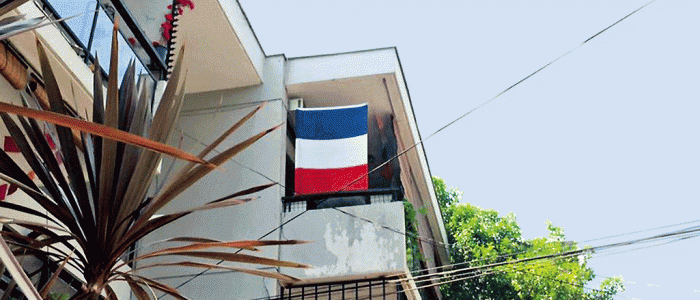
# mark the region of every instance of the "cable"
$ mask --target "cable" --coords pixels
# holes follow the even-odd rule
[[[430,238],[422,237],[412,232],[403,232],[400,230],[389,227],[385,225],[380,224],[373,221],[356,215],[346,211],[340,209],[336,207],[330,208],[353,218],[358,219],[371,224],[380,228],[399,234],[406,236],[406,237],[411,236],[419,240],[433,245],[434,246],[442,246],[446,248],[454,246],[455,244],[443,243]]]
[[[690,221],[676,224],[663,226],[647,229],[631,232],[620,234],[614,235],[598,238],[582,241],[579,243],[583,243],[595,241],[606,239],[623,236],[635,234],[643,232],[645,232],[677,226],[700,222],[700,218],[699,220]]]
[[[659,246],[699,236],[700,226],[694,226],[688,228],[657,235],[651,237],[599,246],[586,249],[581,249],[559,253],[551,255],[526,258],[527,261],[523,260],[511,261],[492,264],[475,267],[469,267],[448,271],[438,273],[388,281],[390,283],[397,283],[411,281],[418,283],[429,281],[434,281],[441,276],[447,276],[452,277],[469,275],[478,272],[488,271],[501,266],[517,265],[522,263],[530,266],[547,262],[553,260],[578,256],[587,253],[594,253],[593,258],[622,253],[652,247]],[[594,254],[600,251],[606,251],[614,248],[627,246],[642,243],[652,242],[660,240],[670,239],[671,238],[676,238],[670,241],[645,247],[605,254],[600,256]],[[188,277],[193,275],[182,275],[178,276],[159,277],[155,280],[166,279]],[[405,276],[404,272],[386,276],[390,277],[399,276]],[[222,272],[213,272],[206,275],[225,273],[231,273],[231,271],[224,271]],[[340,290],[329,289],[321,292],[326,293]],[[379,285],[370,283],[371,284],[357,287],[369,287]],[[473,260],[467,263],[482,261],[483,260]],[[452,265],[452,266],[461,265],[461,263]],[[270,298],[256,298],[259,299],[272,299]],[[418,271],[424,271],[428,269],[423,269]],[[308,296],[315,294],[305,294]]]
[[[588,42],[624,20],[657,0],[653,0],[627,15],[621,19],[592,36],[573,49],[565,53],[542,67],[514,84],[492,98],[445,125],[434,132],[424,139],[422,139],[413,145],[394,156],[362,176],[357,178],[340,190],[341,192],[353,184],[379,169],[390,162],[411,150],[417,146],[422,144],[429,139],[473,112],[476,110],[481,108],[533,76],[564,57],[581,47]],[[259,240],[266,237],[301,216],[309,210],[302,212],[291,218],[257,239]],[[177,286],[176,289],[182,287],[210,269],[206,269],[198,274]],[[330,197],[320,202],[322,203],[330,198]],[[240,250],[236,252],[237,254]]]
[[[415,283],[420,283],[428,281],[436,281],[432,278],[417,280],[416,279],[428,277],[449,276],[450,280],[442,281],[438,278],[439,282],[425,285],[411,289],[396,292],[397,293],[420,289],[479,277],[500,272],[506,272],[509,270],[494,270],[495,268],[503,266],[515,265],[523,263],[530,266],[543,263],[549,260],[578,256],[588,252],[595,252],[599,249],[606,250],[618,247],[622,247],[639,243],[643,243],[666,239],[678,236],[687,235],[665,243],[650,246],[650,247],[657,246],[679,241],[690,238],[700,236],[700,226],[696,226],[688,228],[645,238],[606,245],[554,254],[535,257],[511,261],[495,263],[483,266],[462,268],[457,270],[409,278],[392,280],[388,283],[400,283],[406,281],[412,281]],[[289,299],[300,296],[298,293],[293,296],[290,292]],[[329,290],[323,291],[324,294],[334,292],[330,287]],[[589,289],[599,291],[588,287],[575,285],[571,285]],[[315,294],[304,294],[304,296],[312,296]],[[363,287],[370,287],[374,285],[370,283],[371,284]],[[256,298],[259,299],[273,299],[271,298]],[[557,281],[568,284],[569,283],[558,280]],[[625,251],[613,253],[612,254],[622,253]],[[531,275],[540,276],[537,273]],[[287,297],[282,295],[283,299]],[[625,297],[627,296],[619,295]]]
[[[700,234],[695,234],[683,237],[682,237],[666,242],[652,245],[648,246],[625,250],[598,255],[594,254],[593,257],[598,258],[612,255],[630,252],[645,249],[668,244],[700,236]]]
[[[355,215],[337,208],[331,208],[349,216],[372,224],[386,230],[407,236],[410,235],[415,237],[418,239],[435,245],[437,242],[431,239],[422,237],[411,232],[407,232],[405,233],[398,230]],[[655,230],[682,225],[699,222],[700,220],[695,220],[686,222],[637,231],[621,234],[603,237],[589,240],[580,243],[601,240],[643,232]],[[439,269],[451,268],[455,266],[469,264],[477,261],[472,261],[449,265],[445,265],[437,267],[422,269],[423,270],[410,271],[413,273]],[[284,185],[249,167],[237,161],[234,162],[255,173],[280,186],[287,189]],[[508,257],[528,252],[529,251],[521,251],[523,252],[518,252],[506,254],[491,258],[487,258],[479,260],[478,261]],[[183,132],[184,135],[189,138],[204,146],[209,146],[200,141],[188,134]],[[162,278],[179,278],[193,276],[197,274],[191,274],[189,275],[170,276]],[[216,272],[213,274],[228,273],[232,271],[222,271]]]
[[[370,288],[377,286],[385,285],[388,283],[399,283],[403,281],[409,282],[413,279],[405,278],[401,279],[388,281],[384,280],[373,280],[365,285],[359,285],[357,282],[355,287],[344,288],[344,287],[333,289],[331,284],[328,285],[328,289],[307,293],[304,291],[280,295],[281,296],[255,298],[250,300],[288,299],[299,298],[337,293],[346,290]],[[411,289],[404,289],[372,296],[371,297],[392,295],[409,291],[419,290],[424,288],[470,279],[482,277],[498,273],[504,273],[510,271],[506,269],[507,270],[487,270],[484,272],[473,272],[466,274],[461,274],[444,279],[449,279],[451,280],[424,285]],[[427,280],[417,281],[415,283],[428,281],[433,282],[436,280],[428,279]],[[370,296],[366,296],[355,299],[369,299]],[[535,263],[529,263],[527,265],[543,263],[541,262],[537,262]],[[371,283],[376,281],[381,281],[377,283]],[[516,269],[514,265],[511,269]]]
[[[625,242],[599,246],[594,248],[577,250],[556,254],[536,257],[512,261],[497,263],[471,268],[462,268],[457,270],[424,276],[417,276],[410,279],[403,279],[393,280],[388,283],[397,283],[405,281],[414,281],[414,283],[418,283],[435,280],[432,278],[417,280],[426,277],[449,276],[451,278],[458,278],[453,280],[440,282],[439,284],[444,284],[467,278],[471,278],[474,276],[469,276],[477,272],[488,271],[501,266],[518,264],[522,263],[526,263],[531,265],[546,262],[546,260],[551,260],[577,256],[587,252],[593,252],[599,249],[608,249],[616,247],[620,247],[642,242],[652,241],[686,234],[698,231],[700,228],[696,227],[692,227],[683,230],[659,235],[643,239],[639,239]],[[696,236],[699,234],[693,234],[692,236],[681,238],[670,242],[672,242]],[[420,288],[428,287],[432,284],[427,286],[421,286]],[[326,292],[333,292],[331,291],[323,291]],[[483,275],[485,273],[479,273]]]
[[[573,283],[571,283],[554,278],[553,277],[539,274],[531,273],[527,273],[525,274],[536,276],[542,278],[548,279],[554,281],[556,281],[560,283],[569,285],[575,287],[579,287],[585,289],[591,290],[597,292],[602,292],[601,290],[593,288],[590,288],[582,285],[578,285]],[[620,294],[616,294],[616,296],[619,296],[630,299],[635,299],[633,298]],[[516,272],[523,272],[519,270],[513,270]]]
[[[406,236],[411,236],[421,241],[432,244],[434,246],[441,246],[450,247],[454,245],[452,244],[439,242],[434,240],[434,239],[422,237],[412,232],[402,232],[401,230],[392,228],[385,225],[379,224],[371,220],[364,218],[358,216],[348,212],[339,209],[334,207],[332,209],[356,219],[359,219],[365,222],[370,223],[383,229],[399,234]],[[256,170],[232,158],[231,161],[244,168],[268,180],[272,183],[279,186],[288,191],[293,191],[293,189],[287,187],[283,184]],[[208,147],[209,145],[199,140],[187,133],[183,131],[181,131],[184,137],[186,137],[192,140],[202,146]],[[216,150],[211,150],[216,153],[220,152]],[[328,199],[329,198],[322,200],[319,204]]]
[[[263,173],[252,168],[240,162],[234,158],[233,158],[229,160],[248,170],[264,178],[272,183],[281,187],[285,189],[286,190],[291,191],[291,189],[286,187],[286,186],[264,174]],[[200,141],[194,137],[183,131],[181,131],[183,135],[184,136],[190,139],[203,146],[208,147],[209,145],[204,143]],[[212,152],[218,154],[221,152],[213,148]]]
[[[477,260],[472,260],[470,261],[453,264],[434,267],[413,271],[411,273],[444,269],[452,268],[456,266],[459,266],[489,260],[495,260],[503,258],[512,257],[516,255],[526,253],[531,251],[531,249],[522,251],[509,253],[493,257],[489,257]],[[593,239],[587,241],[594,241],[612,238],[615,237],[633,234],[641,232],[654,230],[671,227],[687,224],[693,223],[700,222],[700,219],[695,221],[691,221],[670,225],[658,227],[650,229],[643,230],[627,233],[604,237]],[[674,231],[671,233],[680,232],[678,231]],[[698,228],[696,226],[689,228]]]
[[[231,104],[227,105],[223,105],[216,107],[200,108],[196,109],[182,110],[183,116],[195,116],[212,114],[220,112],[228,112],[235,111],[243,109],[264,103],[276,101],[280,101],[284,99],[278,99],[265,100],[250,102]],[[229,110],[221,110],[224,108],[233,108]]]

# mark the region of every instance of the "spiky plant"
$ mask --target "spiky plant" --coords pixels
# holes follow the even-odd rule
[[[257,186],[185,211],[163,215],[155,215],[169,202],[208,173],[279,126],[261,132],[227,150],[205,160],[213,149],[260,109],[259,107],[247,115],[197,156],[191,155],[165,144],[177,120],[184,96],[184,84],[179,88],[184,50],[180,50],[180,54],[154,117],[150,118],[150,104],[143,91],[135,86],[133,63],[122,80],[121,89],[117,85],[117,25],[114,26],[105,108],[102,93],[102,81],[99,63],[95,61],[94,84],[94,104],[91,122],[83,120],[68,111],[42,44],[37,41],[42,72],[52,112],[0,103],[0,117],[38,180],[37,184],[4,151],[0,150],[0,178],[18,187],[41,206],[46,213],[28,207],[7,202],[0,202],[0,207],[47,221],[38,222],[27,219],[0,219],[0,224],[23,227],[35,233],[33,239],[4,232],[0,237],[0,257],[28,298],[38,299],[47,295],[48,289],[44,286],[41,295],[31,285],[14,257],[21,255],[47,256],[71,266],[84,275],[85,285],[72,299],[117,299],[109,284],[115,281],[126,281],[138,299],[153,299],[153,289],[180,299],[186,298],[173,288],[124,268],[127,263],[123,260],[131,245],[153,231],[194,212],[247,203],[252,198],[242,198],[271,186],[267,185]],[[279,273],[187,261],[148,264],[145,260],[166,256],[179,256],[289,267],[305,267],[303,265],[212,248],[257,250],[256,247],[300,243],[300,241],[221,241],[191,237],[179,237],[164,242],[177,244],[158,251],[143,253],[129,261],[140,261],[139,269],[159,267],[189,267],[226,269],[291,281],[297,280]],[[148,198],[148,190],[154,177],[159,160],[163,154],[191,162],[161,192]],[[46,133],[60,141],[60,154],[65,162],[61,168],[45,138]],[[40,122],[55,123],[55,131],[45,132]],[[11,243],[13,250],[3,241],[3,236]],[[16,122],[9,114],[16,114]]]

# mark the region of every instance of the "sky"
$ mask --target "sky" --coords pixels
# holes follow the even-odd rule
[[[700,82],[700,46],[697,31],[700,26],[700,2],[693,0],[658,0],[424,143],[432,174],[465,192],[462,201],[516,215],[525,239],[546,235],[546,219],[564,228],[568,240],[582,241],[699,219],[700,144],[698,140],[700,97],[697,87]],[[426,137],[449,122],[481,104],[641,6],[649,0],[587,1],[507,0],[479,1],[396,1],[392,0],[320,1],[239,0],[267,55],[283,53],[288,57],[334,53],[392,46],[397,46],[421,135]],[[695,239],[614,255],[594,257],[588,263],[599,276],[589,287],[595,287],[603,276],[622,275],[627,282],[627,291],[614,299],[700,299],[699,260],[700,239]],[[679,226],[583,244],[594,246],[643,237],[683,228]]]

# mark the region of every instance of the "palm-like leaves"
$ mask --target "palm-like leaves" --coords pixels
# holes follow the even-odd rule
[[[0,202],[0,207],[50,221],[42,223],[25,220],[0,219],[0,224],[24,227],[40,234],[40,239],[31,239],[3,232],[12,242],[16,250],[1,253],[45,255],[69,265],[83,273],[87,286],[73,299],[117,298],[107,284],[116,281],[126,281],[138,299],[153,299],[152,289],[183,299],[176,289],[120,268],[127,263],[120,261],[131,245],[151,232],[196,211],[226,207],[248,202],[252,198],[240,198],[272,186],[266,185],[251,188],[223,198],[214,200],[205,205],[170,214],[155,216],[158,211],[202,177],[279,126],[264,131],[205,161],[205,156],[244,122],[252,117],[257,109],[236,124],[197,157],[164,144],[177,121],[184,96],[184,85],[179,87],[183,54],[182,50],[152,122],[149,101],[135,85],[133,64],[124,78],[121,88],[117,88],[117,30],[115,25],[105,107],[102,98],[102,89],[99,65],[96,61],[93,122],[81,120],[66,109],[64,100],[42,45],[37,41],[43,76],[52,112],[0,103],[0,116],[21,152],[43,187],[39,187],[4,151],[0,150],[0,178],[18,187],[41,206],[48,213],[6,202]],[[215,248],[242,249],[256,251],[258,247],[300,243],[300,241],[244,241],[228,242],[186,237],[167,241],[179,245],[136,257],[131,261],[145,261],[139,269],[161,267],[185,267],[226,269],[290,281],[294,278],[276,273],[234,267],[192,262],[149,263],[145,260],[165,256],[212,259],[287,267],[305,267],[299,264],[238,253],[211,250]],[[192,162],[160,193],[151,198],[146,197],[159,160],[163,154]],[[60,166],[47,142],[41,124],[42,120],[57,125],[50,135],[57,136],[65,166]],[[75,139],[73,129],[83,132],[81,139]],[[6,113],[16,114],[19,124]]]

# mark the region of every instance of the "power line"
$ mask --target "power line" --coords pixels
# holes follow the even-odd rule
[[[337,211],[348,216],[374,225],[380,228],[394,233],[403,235],[407,237],[413,237],[421,241],[432,244],[434,246],[444,246],[451,247],[455,244],[443,243],[430,238],[423,237],[412,232],[402,232],[401,230],[393,228],[353,214],[338,208],[331,208]],[[685,222],[636,231],[592,239],[579,242],[582,243],[607,239],[629,235],[656,230],[690,224],[700,222],[700,220],[694,220]],[[234,159],[230,160],[248,170],[289,191],[291,191],[291,189],[266,175]],[[183,135],[202,146],[208,147],[209,145],[201,141],[182,130]],[[497,258],[515,255],[527,252],[527,250],[519,253],[511,253]],[[440,267],[428,268],[431,269],[438,269],[450,266],[438,266]],[[217,153],[220,151],[214,150],[212,151]]]
[[[439,246],[448,247],[453,246],[453,244],[443,243],[430,238],[423,237],[412,232],[404,232],[399,229],[392,228],[358,216],[343,210],[334,207],[333,209],[341,213],[374,225],[383,229],[406,236],[410,236],[424,242],[432,244],[434,246]],[[244,168],[266,179],[272,183],[279,186],[288,191],[294,192],[293,189],[287,187],[283,184],[256,170],[232,158],[231,161]],[[186,132],[182,131],[183,136],[186,137],[203,146],[208,147],[209,145],[199,140]],[[322,200],[319,204],[331,198],[332,195],[327,198]],[[369,174],[382,166],[375,168],[370,172],[367,173]],[[216,150],[211,150],[216,153],[220,152]],[[351,183],[347,186],[353,185]]]
[[[398,230],[355,215],[350,213],[336,208],[332,208],[339,212],[360,220],[371,223],[381,228],[389,231],[407,236],[412,235],[421,240],[424,241],[435,244],[434,240],[422,237],[409,232],[405,233]],[[511,257],[518,254],[525,253],[529,251],[521,251],[523,252],[518,252],[501,255],[496,257],[488,258],[455,264],[423,269],[419,270],[411,271],[411,273],[423,272],[433,270],[452,268],[456,266],[470,264],[476,262],[501,258],[506,257]],[[580,243],[601,240],[644,232],[683,225],[700,222],[700,220],[696,220],[663,226],[642,230],[621,234],[603,237],[589,240]],[[652,245],[635,249],[622,251],[600,256],[596,255],[596,257],[600,257],[614,254],[621,253],[657,246],[658,245]],[[174,278],[180,278],[194,276],[198,274],[188,274],[190,275],[167,276],[161,279]],[[207,145],[193,137],[185,133],[184,134],[189,138],[194,140],[202,145],[207,146]],[[286,187],[278,182],[276,182],[263,174],[260,175],[286,189]],[[236,162],[243,167],[256,173],[257,171],[243,164]],[[230,273],[233,271],[219,271],[211,273],[212,274]],[[439,273],[431,275],[436,277]]]
[[[288,299],[336,293],[341,292],[344,290],[372,288],[378,286],[395,283],[410,282],[414,280],[408,278],[404,278],[393,280],[388,280],[385,278],[380,280],[371,280],[366,284],[360,285],[357,281],[355,287],[351,286],[347,288],[341,287],[333,288],[333,283],[328,283],[328,289],[324,289],[308,293],[301,291],[278,296],[270,296],[257,298],[248,300]],[[482,276],[505,271],[500,270],[496,271],[477,273]],[[414,281],[414,283],[418,283],[428,281],[433,282],[435,279],[426,279],[419,281]],[[394,293],[383,293],[375,296],[389,295],[396,294]],[[473,272],[468,274],[459,274],[462,275],[469,276],[477,274]],[[406,290],[401,290],[397,293],[404,292]],[[422,286],[417,288],[422,288]]]
[[[279,98],[274,99],[249,102],[224,105],[222,105],[215,107],[202,108],[186,110],[182,110],[183,116],[198,116],[203,115],[214,114],[222,112],[230,112],[239,110],[265,103],[284,100]],[[231,108],[227,110],[222,110],[226,108]]]
[[[617,254],[626,253],[639,250],[655,247],[668,244],[682,241],[688,239],[700,236],[700,234],[694,234],[690,235],[678,238],[662,243],[631,249],[614,252],[597,255],[594,254],[594,257],[597,258],[613,255]]]
[[[414,276],[412,280],[428,277],[430,279],[424,279],[417,282],[423,282],[427,280],[433,280],[434,277],[445,276],[455,277],[456,276],[467,276],[475,272],[488,271],[498,267],[523,263],[528,263],[532,261],[558,259],[566,257],[571,257],[581,255],[587,253],[592,253],[601,250],[606,250],[641,243],[651,242],[656,240],[660,240],[678,236],[684,236],[667,243],[675,242],[700,235],[700,226],[696,226],[681,230],[662,234],[646,238],[616,243],[589,248],[576,250],[553,254],[496,263],[474,267],[467,267],[454,270],[420,276]],[[444,284],[456,281],[454,280],[440,282],[439,284]],[[406,280],[406,278],[392,281],[395,283]],[[421,288],[433,286],[437,284],[432,284],[427,286],[421,286]],[[658,246],[663,244],[652,245]]]
[[[233,158],[229,160],[244,168],[264,178],[272,183],[281,187],[285,189],[286,190],[291,191],[291,189],[286,187],[286,186],[264,174],[263,173],[244,164],[240,162],[234,158]],[[181,131],[183,135],[184,136],[190,139],[203,146],[208,147],[209,145],[199,140],[187,133],[183,131]],[[212,152],[218,154],[221,152],[213,148]]]
[[[412,281],[415,283],[434,282],[437,278],[438,282],[420,286],[413,289],[404,290],[398,292],[403,292],[435,286],[484,276],[500,272],[506,272],[509,270],[497,270],[498,267],[507,267],[514,268],[521,264],[527,266],[531,266],[544,263],[551,260],[573,257],[588,253],[594,253],[599,250],[603,251],[620,247],[672,238],[681,236],[668,242],[649,246],[652,247],[680,241],[686,239],[696,237],[700,235],[700,226],[689,227],[689,228],[645,238],[599,246],[585,249],[581,249],[553,254],[496,263],[474,267],[468,267],[455,270],[419,276],[415,276],[412,278],[404,278],[387,281],[390,283],[399,283]],[[298,293],[290,294],[286,296],[282,295],[282,298],[293,298],[303,295]],[[329,289],[321,293],[332,293],[333,291],[329,284]],[[255,298],[254,300],[273,299],[273,297]],[[405,273],[398,273],[400,274],[388,275],[390,277],[403,275]],[[371,287],[378,284],[370,284],[362,287]],[[599,291],[588,287],[575,285],[584,288]],[[611,253],[614,254],[625,253],[625,251]],[[313,296],[314,292],[303,296]],[[450,280],[441,281],[441,278]],[[562,281],[557,280],[563,283],[570,284]],[[539,276],[538,274],[530,274],[532,275]],[[279,299],[279,297],[274,297],[274,299]]]
[[[384,278],[381,282],[373,283],[372,282],[381,280],[372,280],[366,285],[360,285],[358,284],[354,287],[344,288],[342,287],[333,289],[332,284],[328,284],[328,289],[307,293],[303,291],[292,293],[286,295],[262,297],[249,300],[291,299],[296,298],[301,298],[319,295],[323,295],[341,292],[352,288],[357,289],[371,288],[377,286],[385,285],[388,283],[395,283],[410,282],[414,280],[410,278],[402,278],[400,279],[392,280],[388,281]],[[507,269],[500,270],[494,269],[488,269],[484,271],[480,270],[462,274],[452,275],[451,276],[442,278],[444,281],[435,282],[435,279],[425,279],[413,282],[415,283],[432,282],[425,285],[416,286],[416,288],[399,290],[395,292],[383,293],[374,296],[383,296],[392,295],[405,292],[423,289],[429,287],[440,285],[482,277],[498,273],[504,273],[510,271]],[[547,261],[538,261],[540,262],[528,263],[525,266],[530,266],[544,263]],[[357,298],[358,299],[369,299],[369,296]],[[508,266],[512,269],[515,269],[520,266]]]
[[[494,257],[490,257],[474,260],[453,264],[434,267],[411,271],[413,273],[437,270],[453,268],[457,266],[472,264],[473,263],[491,260],[496,260],[504,258],[516,256],[516,255],[531,252],[532,248],[524,251],[515,252],[499,255]],[[593,239],[588,241],[593,241],[606,239],[648,231],[671,227],[687,224],[699,222],[700,220],[695,220],[697,221],[692,221],[659,227],[627,233]],[[688,230],[691,230],[699,228],[698,226],[694,226],[689,228],[671,232],[671,233],[675,233],[686,234]],[[669,242],[661,244],[644,247],[638,249],[642,249],[670,243],[676,240]],[[678,239],[680,240],[689,238],[694,237],[700,234],[699,233],[690,237],[685,237]],[[632,251],[637,249],[633,249],[631,250],[627,250],[619,252],[622,253]],[[579,244],[584,242],[578,242]]]
[[[582,241],[579,243],[584,243],[601,240],[624,236],[629,235],[656,230],[684,225],[700,222],[700,218],[699,220],[696,220],[679,223],[670,225],[663,226],[647,229],[631,232],[620,234],[614,235],[598,238]]]
[[[645,238],[599,246],[585,249],[581,249],[553,254],[545,256],[540,256],[513,261],[509,261],[474,267],[468,267],[426,275],[416,276],[409,278],[388,281],[391,283],[399,283],[405,281],[412,281],[419,283],[429,281],[431,282],[442,276],[448,276],[452,278],[459,276],[467,276],[479,272],[488,271],[501,266],[515,265],[523,263],[530,265],[540,264],[552,260],[578,256],[587,253],[598,253],[598,251],[606,251],[612,249],[641,243],[645,243],[674,238],[676,238],[670,241],[645,247],[628,250],[609,253],[601,256],[595,255],[592,258],[602,257],[607,255],[618,254],[636,250],[668,244],[699,236],[700,234],[700,225]],[[193,275],[179,275],[181,276],[163,277],[157,279],[164,279],[188,277]],[[390,277],[406,275],[404,272],[386,276]],[[221,272],[213,272],[207,275],[226,273],[231,273],[231,271],[225,271]],[[465,263],[479,262],[484,260],[473,260]],[[369,285],[360,287],[370,287],[378,284],[371,284]],[[331,289],[322,292],[325,293],[335,291]],[[450,265],[453,266],[462,265],[463,263]],[[272,299],[270,298],[257,298],[260,299]],[[423,269],[418,271],[424,271],[428,269]],[[314,294],[305,294],[308,296]]]
[[[657,0],[652,0],[631,13],[582,42],[581,44],[565,53],[524,78],[509,87],[489,100],[476,107],[437,130],[424,139],[422,139],[413,145],[394,156],[362,176],[357,178],[340,190],[341,192],[353,184],[379,169],[385,165],[401,156],[417,146],[422,144],[429,139],[473,112],[485,106],[507,92],[551,65],[581,47],[588,42],[619,23],[631,16]],[[306,210],[284,222],[275,228],[261,236],[258,240],[266,237],[301,216],[309,210]],[[207,269],[197,274],[192,278],[187,280],[176,287],[176,289],[181,287],[203,274],[212,269]],[[330,199],[330,196],[320,202],[322,203]],[[218,265],[223,262],[223,260],[216,264]],[[235,253],[241,252],[240,250]]]

